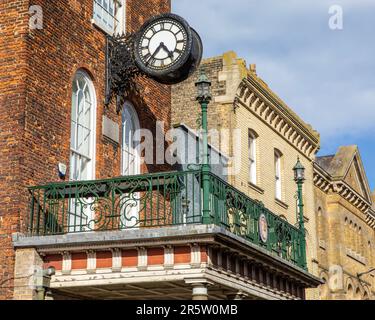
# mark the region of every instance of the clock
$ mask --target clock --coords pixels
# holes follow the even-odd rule
[[[202,42],[197,32],[189,26],[185,20],[179,16],[174,14],[163,14],[154,17],[149,20],[142,26],[135,39],[134,52],[135,62],[138,68],[149,77],[163,84],[175,84],[188,78],[196,69],[199,65],[201,61],[203,50]]]

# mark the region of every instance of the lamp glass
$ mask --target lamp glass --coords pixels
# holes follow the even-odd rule
[[[197,99],[201,100],[206,99],[210,99],[211,97],[211,93],[210,86],[211,88],[211,83],[208,79],[204,72],[202,72],[198,80],[195,85],[196,85],[197,89]]]
[[[296,166],[293,168],[294,172],[294,177],[296,182],[303,182],[305,179],[305,169],[299,159],[298,160]]]

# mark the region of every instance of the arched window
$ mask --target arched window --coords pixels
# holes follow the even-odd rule
[[[73,81],[72,103],[71,118],[71,143],[70,174],[70,180],[77,181],[94,179],[95,161],[95,125],[96,103],[94,86],[87,74],[83,71],[78,71]]]
[[[136,132],[140,129],[139,120],[136,112],[133,106],[128,101],[124,106],[122,116],[122,167],[121,174],[124,176],[135,175],[140,174],[140,157],[138,147],[139,140],[138,142],[135,136]]]
[[[128,102],[126,102],[123,109],[122,116],[122,162],[121,175],[126,176],[136,175],[140,174],[140,158],[138,146],[139,146],[139,137],[136,136],[137,132],[140,128],[139,120],[136,112],[132,104]],[[139,227],[140,193],[133,193],[131,194],[123,194],[121,202],[121,210],[120,229],[133,228]]]
[[[362,296],[360,288],[357,288],[356,291],[355,295],[354,300],[361,300],[362,298]]]
[[[369,300],[369,295],[367,291],[365,291],[363,295],[363,300]]]
[[[281,200],[282,200],[282,167],[281,169],[282,161],[282,154],[279,150],[275,149],[274,156],[274,160],[275,180],[275,195],[276,199]]]
[[[76,74],[72,86],[71,128],[70,157],[70,181],[78,181],[91,180],[95,178],[95,139],[96,117],[96,97],[94,87],[92,81],[85,72],[80,70]],[[72,198],[69,203],[69,232],[78,232],[94,228],[88,225],[92,223],[94,213],[91,206],[93,199],[74,199]]]
[[[354,298],[354,292],[353,288],[351,284],[349,284],[347,288],[347,296],[349,300],[353,300]]]
[[[255,185],[257,184],[257,140],[258,136],[254,131],[250,129],[249,131],[248,138],[248,145],[249,165],[249,182]]]

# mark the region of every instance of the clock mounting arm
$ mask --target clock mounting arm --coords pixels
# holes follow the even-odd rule
[[[133,51],[135,34],[121,34],[123,35],[107,36],[106,43],[106,81],[105,104],[107,107],[114,99],[116,102],[116,109],[118,114],[120,112],[125,101],[131,92],[139,92],[139,88],[136,80],[137,78],[146,76],[146,74],[136,66],[134,58],[134,49]]]

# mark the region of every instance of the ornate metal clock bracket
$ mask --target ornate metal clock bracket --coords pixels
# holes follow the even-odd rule
[[[105,105],[107,106],[111,103],[113,99],[116,99],[116,110],[119,114],[125,101],[131,92],[139,92],[139,88],[137,84],[136,78],[145,75],[135,64],[133,49],[134,45],[135,34],[111,36],[107,36],[106,43],[106,90]]]

